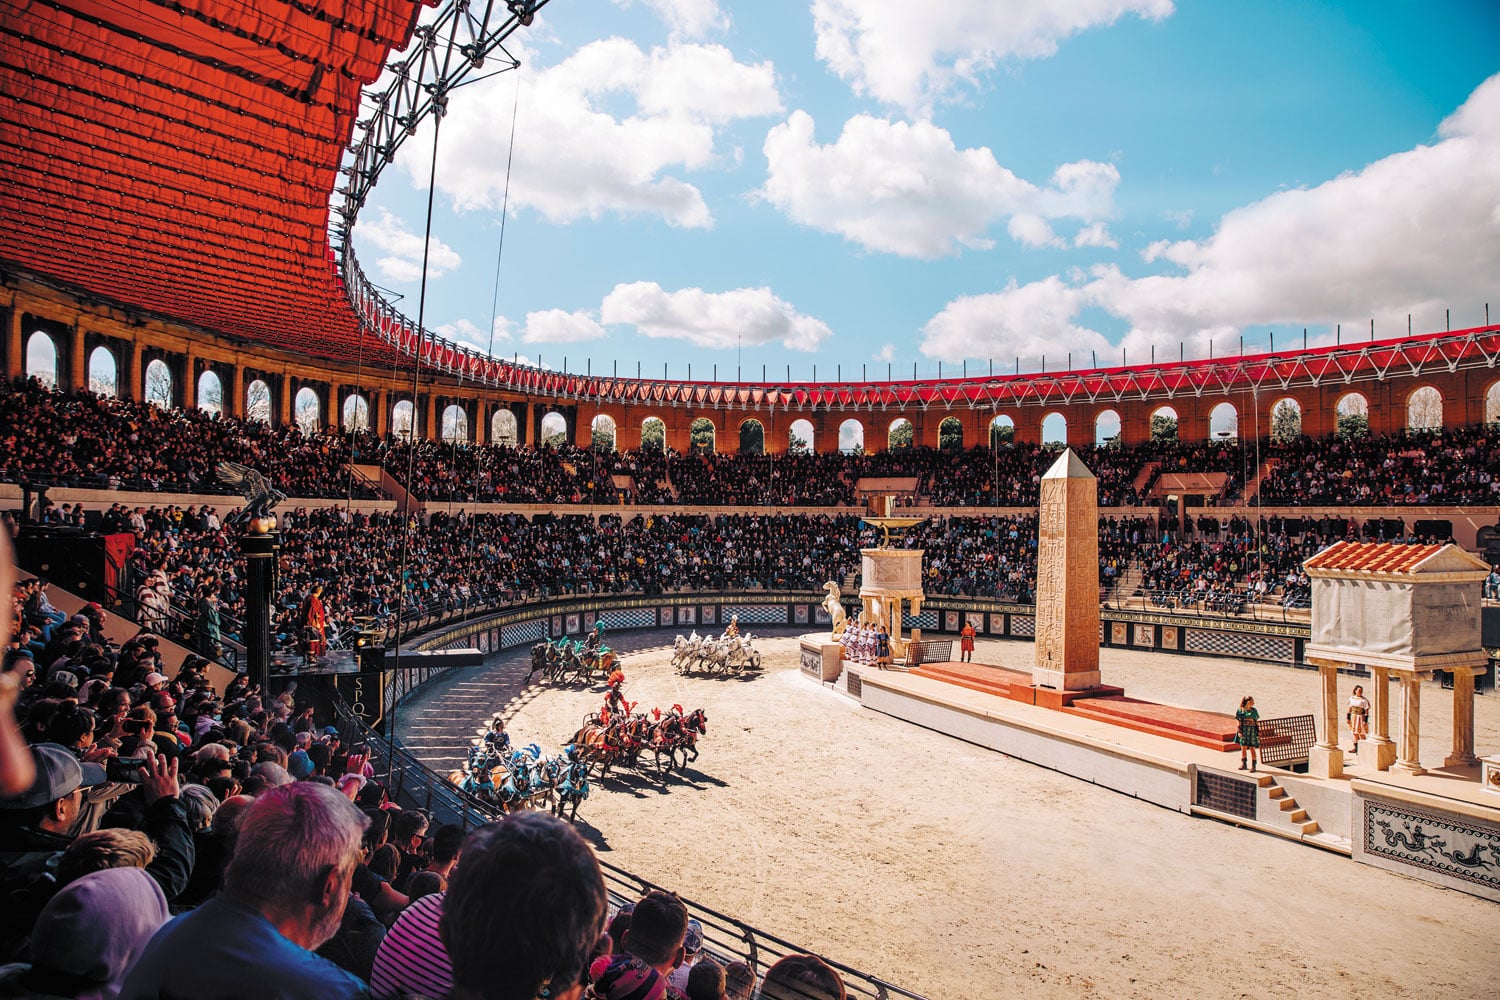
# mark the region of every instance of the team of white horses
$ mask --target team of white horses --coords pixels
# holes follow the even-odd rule
[[[676,635],[672,664],[677,673],[684,674],[694,671],[730,673],[761,669],[761,653],[753,647],[753,636],[746,634],[731,634],[727,632],[719,636],[699,636],[695,630],[690,637]]]

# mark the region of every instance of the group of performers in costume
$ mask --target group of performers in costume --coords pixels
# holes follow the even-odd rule
[[[866,621],[855,621],[847,626],[838,640],[844,645],[844,657],[856,662],[886,667],[892,664],[892,646],[890,637],[883,625]]]

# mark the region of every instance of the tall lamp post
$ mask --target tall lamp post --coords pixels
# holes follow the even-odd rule
[[[273,620],[272,606],[279,583],[279,558],[281,538],[274,515],[263,518],[250,518],[238,541],[247,563],[246,616],[246,633],[244,637],[247,656],[247,671],[250,683],[268,695],[272,645],[271,634]]]

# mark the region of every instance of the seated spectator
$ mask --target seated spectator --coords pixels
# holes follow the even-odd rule
[[[462,846],[462,860],[444,902],[439,930],[453,965],[454,987],[449,1000],[530,1000],[544,994],[552,1000],[578,1000],[583,990],[583,978],[604,922],[606,897],[602,875],[592,851],[572,826],[543,813],[523,812],[473,831]]]
[[[711,959],[704,958],[692,966],[688,975],[684,992],[688,1000],[726,1000],[726,978],[724,969]]]
[[[625,953],[612,955],[595,976],[596,980],[602,977],[611,980],[651,979],[642,970],[653,970],[665,982],[683,962],[686,953],[685,944],[689,923],[686,906],[673,894],[654,889],[636,903],[623,939]],[[673,1000],[682,995],[668,983],[664,995]]]
[[[847,1000],[846,990],[837,972],[819,958],[811,955],[793,954],[782,958],[768,970],[761,987],[760,996],[764,1000]]]
[[[366,820],[341,794],[316,783],[299,783],[266,792],[250,809],[241,828],[234,856],[225,873],[223,893],[195,910],[172,921],[153,938],[126,979],[120,996],[126,1000],[178,997],[278,997],[361,998],[369,996],[363,982],[312,952],[336,933],[344,911]]]
[[[139,831],[115,828],[107,828],[80,835],[64,850],[57,866],[57,885],[61,888],[82,877],[97,871],[129,867],[146,869],[155,858],[156,850],[149,837]]]
[[[425,997],[445,997],[453,987],[453,972],[439,929],[446,893],[437,892],[417,899],[400,914],[379,945],[369,981],[373,995],[378,1000],[413,994]]]
[[[755,983],[755,973],[748,964],[742,961],[734,961],[725,966],[725,992],[726,1000],[751,1000]]]

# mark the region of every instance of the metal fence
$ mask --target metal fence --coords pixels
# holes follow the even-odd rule
[[[492,806],[465,793],[421,763],[409,752],[365,726],[340,698],[334,705],[343,745],[363,748],[377,774],[385,779],[391,799],[404,808],[422,808],[435,824],[456,824],[467,830],[502,818]],[[780,958],[807,950],[706,906],[684,898],[689,913],[704,926],[704,951],[722,963],[742,960],[759,976]],[[849,997],[864,1000],[924,1000],[920,995],[859,971],[832,959],[824,958],[843,978]],[[653,888],[671,890],[600,859],[612,912],[624,903],[634,901]]]

